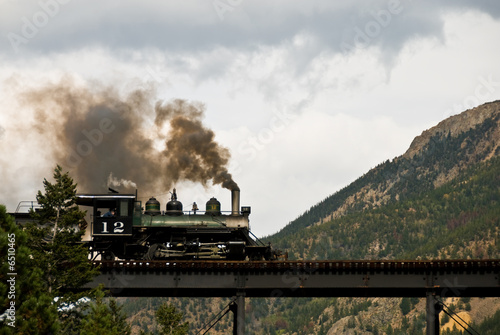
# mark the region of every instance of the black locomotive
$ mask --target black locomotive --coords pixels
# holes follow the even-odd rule
[[[155,198],[151,198],[146,202],[144,212],[141,203],[134,194],[77,194],[77,205],[91,207],[91,240],[88,244],[92,259],[115,260],[113,259],[134,260],[204,259],[252,260],[273,260],[278,258],[280,253],[250,236],[249,221],[250,207],[239,207],[239,190],[232,190],[232,211],[226,215],[221,212],[220,202],[213,197],[207,202],[205,211],[199,211],[195,202],[191,211],[183,211],[183,205],[178,199],[174,188],[170,201],[166,205],[166,210],[162,212],[160,204]]]

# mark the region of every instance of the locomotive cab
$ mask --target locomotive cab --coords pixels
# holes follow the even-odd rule
[[[135,195],[129,194],[111,194],[93,195],[79,194],[77,197],[77,204],[80,206],[87,206],[92,207],[91,216],[91,236],[131,236],[134,220],[134,211]]]

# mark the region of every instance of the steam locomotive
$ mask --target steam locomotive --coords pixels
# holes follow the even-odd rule
[[[183,211],[183,205],[177,198],[176,189],[171,194],[171,199],[166,205],[166,210],[162,212],[160,203],[153,197],[148,200],[143,211],[142,202],[138,200],[136,195],[115,193],[105,194],[77,194],[77,202],[79,206],[91,207],[91,239],[88,243],[91,259],[99,258],[106,260],[122,259],[127,260],[160,260],[181,259],[273,260],[280,257],[280,253],[256,238],[252,239],[249,224],[250,207],[240,207],[240,190],[232,190],[232,211],[227,214],[222,214],[220,202],[214,197],[207,201],[205,212],[199,211],[195,202],[191,211]]]

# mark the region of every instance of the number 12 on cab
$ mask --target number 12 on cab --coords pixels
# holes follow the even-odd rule
[[[133,224],[132,217],[99,217],[94,219],[93,226],[93,235],[109,235],[132,236],[132,228]]]

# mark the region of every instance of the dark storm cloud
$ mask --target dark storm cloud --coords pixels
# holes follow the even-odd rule
[[[56,0],[43,0],[30,7],[17,8],[15,4],[9,3],[10,8],[16,9],[0,26],[3,36],[0,46],[11,55],[22,53],[40,52],[44,53],[65,51],[93,46],[101,46],[113,49],[136,49],[150,47],[179,52],[201,52],[221,46],[237,49],[252,50],[259,46],[275,45],[288,41],[301,32],[309,32],[322,42],[322,48],[333,52],[346,51],[345,45],[354,43],[380,46],[389,51],[399,49],[408,39],[416,36],[441,35],[442,29],[441,14],[448,11],[475,9],[489,14],[496,18],[500,17],[500,4],[496,1],[471,2],[467,1],[440,2],[422,1],[364,1],[346,5],[316,1],[300,3],[286,2],[243,1],[232,6],[217,9],[216,3],[229,3],[225,1],[189,2],[174,6],[170,3],[136,2],[105,3],[92,8],[81,2],[60,3]],[[368,36],[368,42],[364,36],[360,37],[359,31]],[[390,18],[384,17],[384,13],[390,12]],[[379,22],[379,32],[374,25]],[[4,12],[1,17],[10,14]]]

